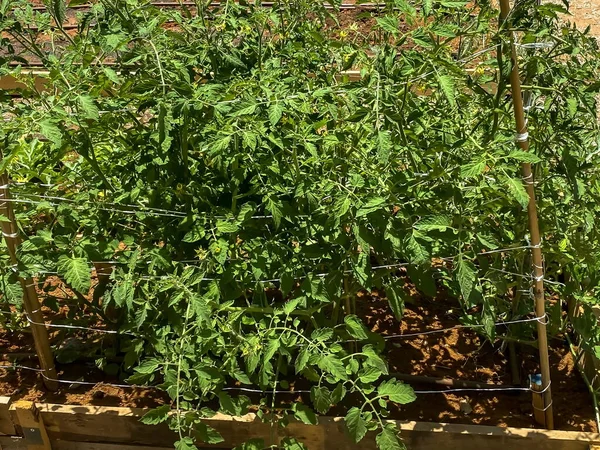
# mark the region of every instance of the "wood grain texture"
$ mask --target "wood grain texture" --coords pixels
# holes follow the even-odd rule
[[[25,448],[28,450],[52,450],[49,438],[44,425],[43,419],[40,415],[39,411],[33,402],[24,400],[19,400],[10,405],[10,413],[14,424],[17,425],[18,430],[24,438]]]
[[[0,396],[0,435],[7,435],[11,436],[16,434],[16,432],[9,410],[11,402],[11,397]]]
[[[146,410],[131,408],[38,404],[38,408],[52,442],[66,441],[86,443],[87,446],[67,445],[64,450],[111,450],[134,445],[147,447],[170,448],[178,436],[165,425],[149,426],[138,421]],[[591,445],[600,445],[600,435],[594,433],[494,427],[486,426],[413,422],[396,422],[409,450],[463,450],[467,449],[506,450],[588,450]],[[346,436],[343,418],[321,417],[317,426],[293,422],[286,427],[275,430],[268,424],[263,423],[253,414],[237,417],[218,414],[205,422],[221,433],[225,441],[216,445],[198,444],[202,447],[231,448],[251,438],[263,438],[266,445],[276,444],[285,437],[294,437],[305,443],[310,450],[376,450],[375,433],[371,433],[357,445]],[[117,447],[103,447],[98,444],[113,444]]]

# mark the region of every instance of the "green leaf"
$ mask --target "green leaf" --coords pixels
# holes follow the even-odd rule
[[[388,368],[386,362],[382,359],[380,355],[378,355],[373,346],[369,344],[364,346],[362,352],[367,358],[364,362],[365,366],[373,367],[375,368],[384,374],[388,374]]]
[[[102,69],[107,78],[114,83],[117,84],[121,82],[121,78],[119,76],[113,69],[109,68],[110,67],[103,66]]]
[[[211,444],[217,444],[223,442],[224,438],[215,429],[208,425],[204,423],[199,423],[196,427],[197,432],[200,439],[204,442]]]
[[[404,444],[400,440],[398,436],[398,431],[395,425],[387,423],[381,433],[376,436],[376,442],[379,450],[405,450],[406,448]]]
[[[303,348],[298,354],[296,358],[295,364],[295,368],[296,374],[300,373],[306,366],[309,360],[310,356],[310,354],[306,348]]]
[[[65,255],[59,257],[57,264],[57,268],[59,275],[63,277],[69,285],[77,291],[83,294],[87,294],[91,285],[91,271],[86,258],[71,258]]]
[[[348,431],[350,436],[356,444],[363,439],[367,432],[366,422],[362,416],[362,413],[360,409],[356,407],[352,407],[347,413],[344,420]]]
[[[416,396],[411,386],[398,381],[394,378],[382,382],[377,389],[378,396],[383,396],[396,403],[403,404],[407,404],[416,400]]]
[[[357,212],[356,217],[358,218],[366,215],[381,208],[386,202],[385,198],[379,197],[371,197],[361,206]]]
[[[365,367],[363,371],[359,374],[359,380],[364,383],[371,383],[378,380],[381,376],[384,373],[378,369],[374,367]]]
[[[282,450],[308,450],[308,448],[302,443],[297,440],[297,439],[289,437],[286,437],[281,441],[280,446]]]
[[[380,28],[387,32],[391,33],[396,36],[400,30],[399,22],[397,17],[390,15],[385,16],[376,18],[377,24]]]
[[[55,121],[50,119],[46,119],[39,122],[40,129],[40,133],[45,137],[52,143],[54,144],[54,147],[60,147],[62,144],[62,133],[60,129],[57,125]]]
[[[440,88],[446,97],[451,106],[454,107],[456,104],[454,79],[448,75],[438,75],[437,77]]]
[[[301,421],[301,422],[305,424],[316,425],[318,424],[318,420],[316,415],[312,409],[303,404],[297,403],[293,405],[294,411],[294,417]]]
[[[284,108],[283,104],[280,102],[275,102],[270,105],[268,109],[268,116],[271,126],[275,126],[280,120],[283,114]]]
[[[264,439],[251,439],[235,447],[234,448],[233,450],[262,450],[265,448],[265,444]]]
[[[386,164],[388,163],[390,154],[393,147],[391,136],[389,131],[378,131],[377,136],[377,150],[378,156],[383,163]]]
[[[527,208],[529,201],[529,196],[523,184],[520,180],[513,178],[507,176],[506,180],[508,191],[512,197],[520,203],[523,208]]]
[[[429,16],[433,7],[433,0],[424,0],[423,7],[423,12],[424,16]]]
[[[143,423],[147,425],[155,425],[163,422],[168,419],[171,408],[169,404],[167,404],[156,408],[152,409],[145,414],[140,420]]]
[[[475,177],[483,173],[486,168],[486,164],[485,160],[481,160],[466,164],[461,167],[461,178],[470,178]]]
[[[396,319],[399,321],[402,319],[404,311],[405,299],[408,295],[402,286],[397,281],[393,281],[385,287],[385,292],[387,297],[388,303]]]
[[[21,284],[18,280],[14,275],[5,274],[4,276],[0,277],[0,293],[4,294],[0,298],[1,300],[13,305],[21,305],[23,300],[23,290]]]
[[[217,230],[221,233],[236,233],[238,230],[238,226],[234,223],[230,221],[222,220],[218,220],[216,224]]]
[[[77,98],[79,104],[83,112],[85,117],[89,119],[95,120],[99,118],[99,111],[94,101],[90,96],[86,95],[79,95]]]
[[[319,361],[318,366],[323,370],[329,373],[335,377],[339,380],[347,380],[348,378],[346,373],[345,368],[341,360],[337,356],[330,354],[323,356]]]
[[[135,368],[135,372],[142,374],[152,374],[157,371],[160,366],[159,362],[155,359],[150,358],[146,360]]]
[[[346,388],[345,388],[343,383],[339,383],[334,389],[332,393],[331,398],[332,404],[337,404],[342,401],[346,394]]]
[[[189,437],[184,437],[184,438],[175,442],[175,450],[197,450],[197,448],[195,444],[193,439]]]
[[[351,336],[359,340],[364,340],[368,339],[368,330],[359,318],[355,315],[347,315],[344,319],[345,324],[348,332]]]
[[[329,410],[332,404],[331,393],[328,388],[322,387],[312,386],[310,395],[314,406],[317,411],[322,414],[326,414]]]
[[[203,224],[195,223],[190,231],[186,233],[183,239],[183,242],[192,243],[196,242],[204,238],[206,233]]]
[[[430,216],[424,217],[420,220],[413,226],[420,231],[431,231],[435,230],[442,231],[446,231],[447,228],[452,228],[452,217],[447,215],[438,215],[434,216]]]
[[[541,162],[543,160],[536,155],[532,152],[527,152],[519,150],[515,150],[510,153],[507,157],[515,159],[521,162],[532,163],[532,164]]]
[[[49,3],[49,8],[57,23],[61,28],[64,23],[66,19],[66,0],[51,0],[50,5]]]
[[[467,301],[470,297],[477,282],[477,269],[473,263],[469,261],[459,258],[456,271],[457,280],[459,284],[463,298]]]

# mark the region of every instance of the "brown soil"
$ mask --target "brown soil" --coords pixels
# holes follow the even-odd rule
[[[485,342],[475,332],[465,329],[455,329],[441,334],[435,334],[404,340],[388,339],[388,358],[391,372],[483,382],[508,386],[512,385],[511,371],[506,351],[501,350],[500,342],[493,345]],[[415,402],[393,412],[394,419],[467,423],[519,427],[535,427],[530,392],[503,393],[493,392],[463,392],[448,394],[419,394]],[[550,356],[553,404],[556,429],[565,430],[596,431],[591,395],[575,367],[573,358],[565,343],[557,339],[551,341]],[[458,324],[457,315],[457,304],[444,299],[418,299],[418,305],[408,305],[401,325],[394,319],[385,300],[373,295],[357,305],[373,330],[383,334],[397,334],[451,327]],[[536,347],[518,345],[520,379],[526,381],[529,375],[539,373]],[[445,390],[441,385],[414,385],[415,390]],[[461,403],[468,403],[473,412],[465,414],[461,411]]]
[[[484,382],[508,386],[512,383],[510,367],[505,352],[497,342],[492,346],[469,329],[454,329],[447,332],[407,339],[389,339],[386,345],[390,372]],[[125,384],[120,378],[107,376],[96,368],[92,358],[89,362],[81,361],[70,364],[58,364],[59,379],[99,384],[61,383],[57,392],[46,391],[39,375],[33,371],[21,369],[0,371],[0,394],[35,401],[66,404],[141,407],[153,407],[169,401],[165,393],[155,389],[116,387],[107,384]],[[413,404],[392,408],[390,417],[395,419],[521,427],[536,427],[532,417],[531,394],[527,392],[460,392],[456,393],[421,393]],[[387,302],[375,290],[372,294],[358,296],[357,312],[372,330],[383,335],[410,333],[451,327],[458,324],[457,302],[443,298],[434,299],[422,298],[413,290],[414,304],[407,305],[403,321],[399,324],[391,314]],[[550,353],[552,370],[553,403],[556,428],[565,430],[596,431],[591,396],[574,366],[573,359],[564,342],[553,340]],[[4,331],[0,335],[0,352],[8,362],[12,356],[21,356],[16,364],[37,368],[31,333]],[[528,375],[538,373],[537,350],[529,346],[518,346],[521,380],[527,380]],[[65,320],[66,309],[62,306],[59,313],[53,313],[44,308],[47,321]],[[436,385],[421,384],[412,386],[418,391],[443,391],[448,388]],[[348,397],[345,405],[332,409],[331,414],[343,415],[346,407],[361,399]],[[60,331],[50,333],[54,343],[59,343]],[[298,380],[296,388],[304,388],[305,381]],[[467,414],[463,413],[466,403],[473,410]],[[307,395],[301,395],[296,400],[310,401]]]

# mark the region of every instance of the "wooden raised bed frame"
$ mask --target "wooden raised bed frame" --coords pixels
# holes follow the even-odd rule
[[[9,397],[0,397],[0,450],[171,450],[178,436],[164,424],[152,426],[143,424],[138,420],[147,410],[139,408],[42,404],[22,400],[12,403]],[[539,450],[600,450],[600,435],[595,433],[469,425],[397,421],[402,437],[409,450]],[[294,421],[286,427],[275,430],[251,414],[239,417],[218,414],[206,421],[223,436],[225,441],[217,445],[197,444],[202,447],[230,449],[251,438],[263,438],[267,445],[276,444],[284,437],[294,437],[306,444],[310,450],[376,450],[374,436],[370,433],[359,444],[355,444],[345,435],[343,418],[333,417],[319,417],[319,425],[307,425]]]

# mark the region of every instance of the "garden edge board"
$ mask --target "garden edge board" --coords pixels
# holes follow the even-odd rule
[[[0,450],[164,450],[171,449],[178,436],[165,425],[144,425],[138,419],[149,410],[140,408],[68,405],[39,403],[21,400],[12,402],[6,397],[0,397],[0,429],[3,434],[0,438]],[[600,444],[600,435],[595,433],[571,431],[551,431],[547,430],[422,422],[394,421],[401,431],[401,435],[409,450],[461,450],[470,449],[503,450],[588,450]],[[205,422],[223,435],[224,441],[216,445],[198,444],[202,447],[215,448],[231,448],[251,438],[263,438],[267,445],[276,444],[286,437],[293,437],[306,444],[310,450],[376,450],[374,435],[369,434],[357,445],[346,436],[344,429],[344,419],[339,417],[319,417],[319,425],[307,425],[294,421],[284,428],[274,429],[262,422],[253,413],[238,417],[218,414]]]

